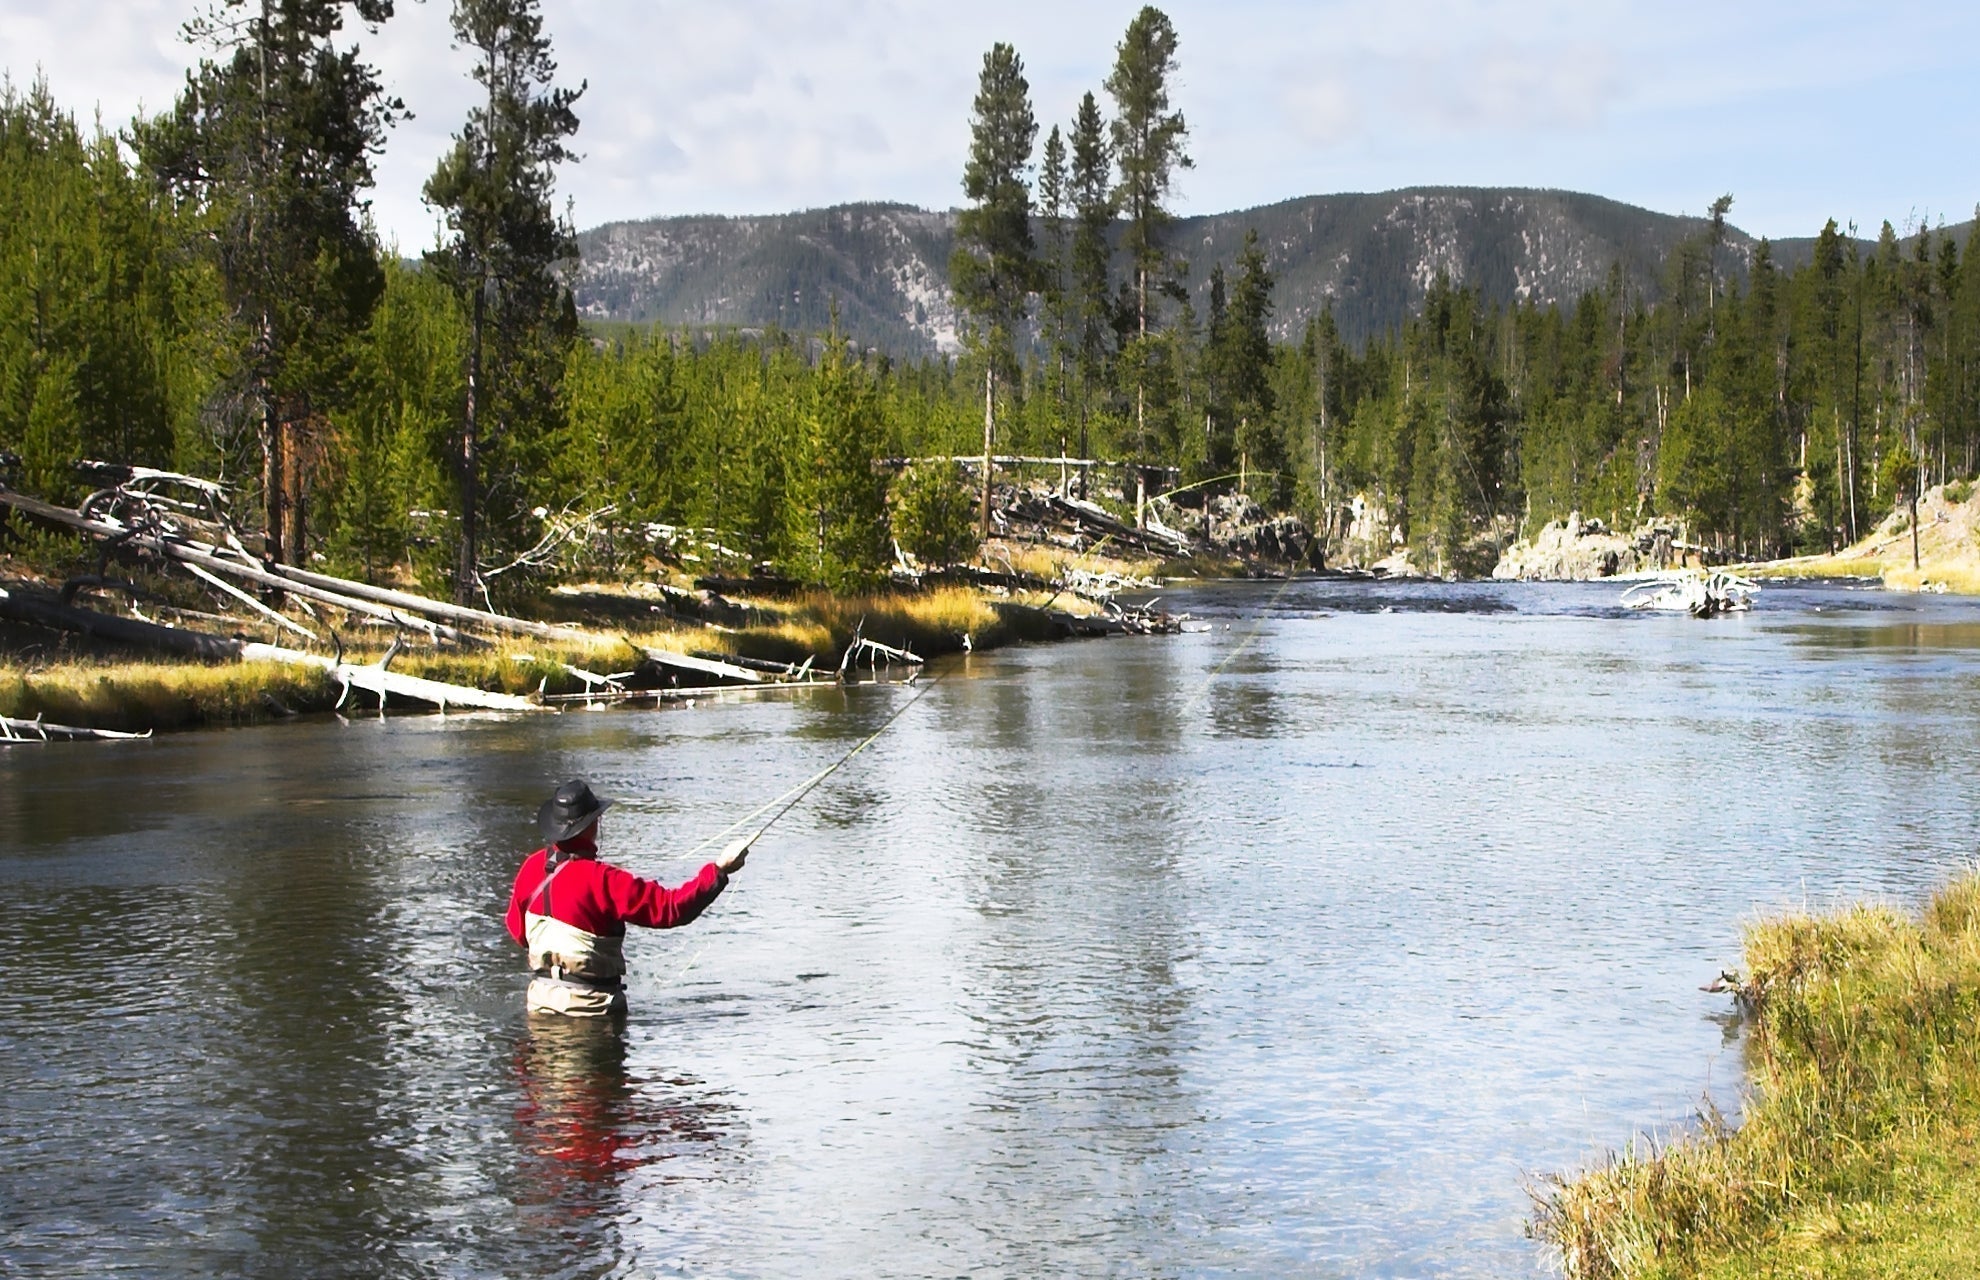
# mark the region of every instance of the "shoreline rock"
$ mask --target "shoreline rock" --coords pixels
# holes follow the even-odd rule
[[[1583,519],[1578,511],[1561,520],[1548,522],[1533,538],[1519,540],[1507,547],[1490,574],[1494,580],[1549,581],[1590,581],[1653,572],[1670,565],[1677,546],[1676,530],[1652,524],[1629,535],[1617,534],[1598,518]]]

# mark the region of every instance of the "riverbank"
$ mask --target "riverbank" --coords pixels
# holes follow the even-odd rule
[[[1570,1280],[1674,1280],[1679,1276],[1737,1280],[1793,1276],[1954,1277],[1980,1273],[1980,1003],[1980,872],[1968,872],[1933,896],[1918,920],[1878,905],[1767,920],[1749,927],[1744,947],[1748,972],[1735,993],[1748,1014],[1748,1062],[1753,1092],[1738,1128],[1707,1116],[1697,1132],[1664,1145],[1646,1142],[1577,1177],[1554,1181],[1542,1194],[1531,1232],[1554,1247]]]
[[[578,584],[549,593],[532,612],[582,638],[547,641],[518,637],[472,646],[416,646],[394,657],[392,672],[510,695],[582,693],[587,685],[580,672],[609,673],[635,669],[648,649],[833,669],[855,634],[925,658],[1063,636],[1066,614],[1092,612],[1079,598],[1051,592],[952,586],[837,596],[825,591],[725,596],[646,583]],[[0,628],[0,716],[130,732],[244,724],[334,709],[344,689],[327,671],[277,662],[201,661],[133,653],[120,645],[15,624]],[[345,655],[353,662],[375,661],[385,654],[391,635],[376,629],[344,633]],[[231,619],[236,634],[280,642],[281,634],[246,617]],[[138,584],[147,595],[165,599],[184,584],[151,581]],[[18,583],[32,578],[20,566],[0,564],[0,577]],[[684,615],[683,605],[723,619]]]
[[[1909,506],[1894,511],[1862,540],[1831,555],[1798,557],[1743,566],[1741,571],[1751,577],[1787,579],[1853,577],[1878,578],[1888,589],[1980,595],[1980,491],[1971,482],[1958,482],[1929,489],[1919,500],[1915,536]]]
[[[1892,590],[1980,595],[1980,489],[1968,481],[1930,488],[1918,501],[1916,538],[1908,505],[1893,512],[1859,542],[1832,553],[1726,565],[1741,575],[1758,579],[1876,579]],[[1661,570],[1724,564],[1726,559],[1709,548],[1687,544],[1676,526],[1653,522],[1625,533],[1575,514],[1507,547],[1491,575],[1499,580],[1586,581],[1639,576]]]

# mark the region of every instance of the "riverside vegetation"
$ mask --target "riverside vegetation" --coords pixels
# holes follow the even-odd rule
[[[1653,515],[1750,559],[1854,542],[1916,493],[1980,468],[1980,272],[1955,231],[1922,227],[1860,241],[1830,223],[1793,268],[1727,243],[1728,199],[1667,255],[1657,288],[1631,286],[1623,270],[1569,306],[1487,305],[1465,282],[1440,279],[1401,331],[1349,344],[1327,312],[1282,323],[1273,313],[1273,246],[1250,239],[1228,262],[1190,263],[1169,234],[1170,179],[1190,162],[1184,114],[1171,102],[1182,44],[1158,9],[1134,16],[1106,81],[1042,131],[1016,49],[991,50],[974,107],[955,278],[966,343],[959,359],[895,360],[832,335],[583,329],[566,278],[577,241],[551,202],[583,100],[554,85],[548,35],[531,0],[459,0],[455,34],[475,54],[478,103],[427,191],[446,229],[423,253],[377,243],[359,204],[398,110],[362,59],[363,27],[391,20],[388,0],[297,0],[227,30],[192,24],[201,53],[184,96],[161,115],[90,134],[39,85],[0,94],[0,449],[17,457],[9,481],[58,503],[82,496],[71,463],[85,456],[237,479],[262,512],[274,557],[373,580],[405,574],[430,593],[528,600],[545,574],[529,567],[499,574],[568,511],[721,531],[726,545],[789,576],[842,591],[872,585],[891,561],[882,458],[1067,452],[1177,468],[1205,499],[1245,478],[1267,507],[1298,509],[1329,542],[1329,560],[1380,559],[1399,546],[1418,567],[1448,574],[1482,573],[1512,536],[1578,510],[1620,529]],[[1208,272],[1200,309],[1185,281]]]
[[[1980,1274],[1980,1038],[1980,873],[1968,871],[1934,895],[1918,920],[1881,905],[1763,920],[1747,929],[1746,976],[1735,993],[1747,1012],[1751,1097],[1737,1129],[1710,1113],[1697,1132],[1661,1145],[1642,1141],[1598,1168],[1544,1187],[1532,1231],[1557,1249],[1568,1275],[1577,1279],[1699,1277],[1733,1280],[1796,1276],[1953,1277]]]

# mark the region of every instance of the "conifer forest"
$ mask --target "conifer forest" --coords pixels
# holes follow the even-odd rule
[[[1343,541],[1353,512],[1379,511],[1383,536],[1429,573],[1486,573],[1506,541],[1575,510],[1625,528],[1660,519],[1732,554],[1759,559],[1846,545],[1921,490],[1980,470],[1980,272],[1960,227],[1820,228],[1812,257],[1789,265],[1727,243],[1731,196],[1666,260],[1654,291],[1612,279],[1568,305],[1497,304],[1442,276],[1402,328],[1351,345],[1326,310],[1288,325],[1274,310],[1270,247],[1250,237],[1232,262],[1192,261],[1167,232],[1192,137],[1175,93],[1185,46],[1165,14],[1145,7],[1123,32],[1109,76],[1074,103],[1034,104],[1019,49],[1000,43],[985,54],[958,170],[961,208],[950,278],[965,325],[961,354],[900,359],[826,333],[585,325],[572,302],[575,229],[556,212],[555,171],[576,161],[583,87],[557,84],[550,32],[535,0],[454,0],[453,32],[472,57],[478,99],[425,188],[443,231],[431,246],[382,245],[365,216],[373,162],[402,110],[362,55],[364,33],[392,20],[392,0],[272,0],[225,4],[187,25],[189,72],[178,100],[154,117],[88,128],[42,84],[7,87],[0,108],[0,480],[66,504],[90,490],[78,459],[146,465],[226,479],[265,534],[270,557],[482,600],[528,583],[553,532],[585,521],[580,553],[610,561],[654,523],[706,529],[748,562],[830,587],[870,582],[892,564],[903,508],[927,509],[927,475],[886,460],[995,454],[1110,459],[1173,468],[1197,498],[1238,489]],[[979,480],[958,467],[937,481],[972,490]],[[1089,495],[1132,509],[1132,491]]]

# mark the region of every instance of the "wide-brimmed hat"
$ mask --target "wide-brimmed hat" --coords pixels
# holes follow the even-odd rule
[[[546,840],[553,843],[568,840],[587,830],[613,802],[595,795],[586,780],[579,778],[568,781],[559,787],[553,796],[540,807],[537,816],[538,827]]]

